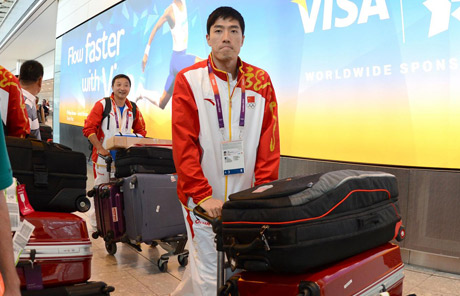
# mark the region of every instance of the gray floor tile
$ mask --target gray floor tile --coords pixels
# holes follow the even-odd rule
[[[428,278],[421,284],[416,287],[425,290],[423,291],[428,291],[434,293],[441,293],[441,295],[460,295],[460,280],[454,280],[449,278],[437,276],[432,275]]]
[[[415,288],[411,290],[410,289],[409,293],[403,293],[403,295],[415,294],[417,296],[459,296],[460,294],[460,292],[454,293],[456,294],[451,294],[438,291],[432,291],[421,288]]]
[[[403,284],[403,295],[405,295],[409,294],[409,291],[414,288],[419,286],[420,285],[432,275],[424,272],[414,271],[413,272],[410,268],[406,267],[404,274],[405,276]]]
[[[155,296],[159,295],[153,291],[143,284],[129,273],[129,270],[122,270],[115,272],[103,272],[91,278],[91,280],[104,281],[109,285],[115,287],[115,291],[111,295],[115,296],[134,295],[150,295]]]

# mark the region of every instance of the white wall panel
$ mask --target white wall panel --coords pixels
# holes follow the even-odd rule
[[[40,62],[43,65],[44,69],[44,75],[43,80],[53,79],[54,75],[54,59],[55,51],[53,50],[47,53],[46,53],[41,56],[36,58],[36,60]]]
[[[56,37],[57,37],[74,28],[82,23],[98,14],[108,8],[122,1],[123,0],[82,0],[78,1],[72,0],[59,0],[57,20]]]

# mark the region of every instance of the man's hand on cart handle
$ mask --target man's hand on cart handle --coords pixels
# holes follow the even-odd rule
[[[105,156],[109,156],[110,154],[110,152],[101,146],[98,150],[97,148],[98,155],[102,157]]]
[[[221,216],[221,214],[223,203],[222,201],[211,197],[211,198],[208,199],[200,204],[200,205],[203,209],[210,217],[215,218]]]
[[[206,211],[201,207],[203,205],[202,204],[198,206],[197,206],[193,209],[193,213],[197,216],[203,219],[211,224],[213,229],[213,232],[217,234],[217,233],[221,233],[222,223],[221,217],[220,216],[216,217],[212,217],[208,215]]]

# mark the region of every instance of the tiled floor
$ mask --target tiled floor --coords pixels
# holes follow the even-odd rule
[[[93,245],[92,275],[90,280],[95,281],[103,281],[116,288],[112,295],[128,296],[149,295],[153,296],[168,295],[172,292],[179,283],[184,270],[179,264],[176,256],[171,257],[168,266],[167,272],[161,272],[158,268],[156,263],[160,255],[167,252],[160,247],[151,247],[143,244],[141,253],[131,247],[121,243],[117,243],[118,251],[114,256],[107,254],[103,240],[100,238],[96,240],[92,239]],[[449,296],[460,295],[460,275],[445,273],[414,266],[406,265],[405,272],[405,277],[403,287],[403,295],[415,294],[418,296]],[[91,188],[93,180],[89,170],[87,187]],[[80,216],[86,217],[85,213]]]

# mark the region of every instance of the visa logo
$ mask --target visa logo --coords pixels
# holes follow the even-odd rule
[[[354,24],[366,24],[371,16],[378,16],[380,20],[390,19],[386,2],[386,0],[368,0],[356,1],[354,2],[350,0],[313,0],[309,10],[307,6],[306,0],[292,0],[291,2],[299,4],[298,5],[305,33],[314,33],[321,7],[323,16],[322,30],[329,30],[333,26],[336,28],[343,28],[348,27]],[[333,12],[340,12],[341,17],[333,17]],[[361,2],[359,6],[356,2]]]

